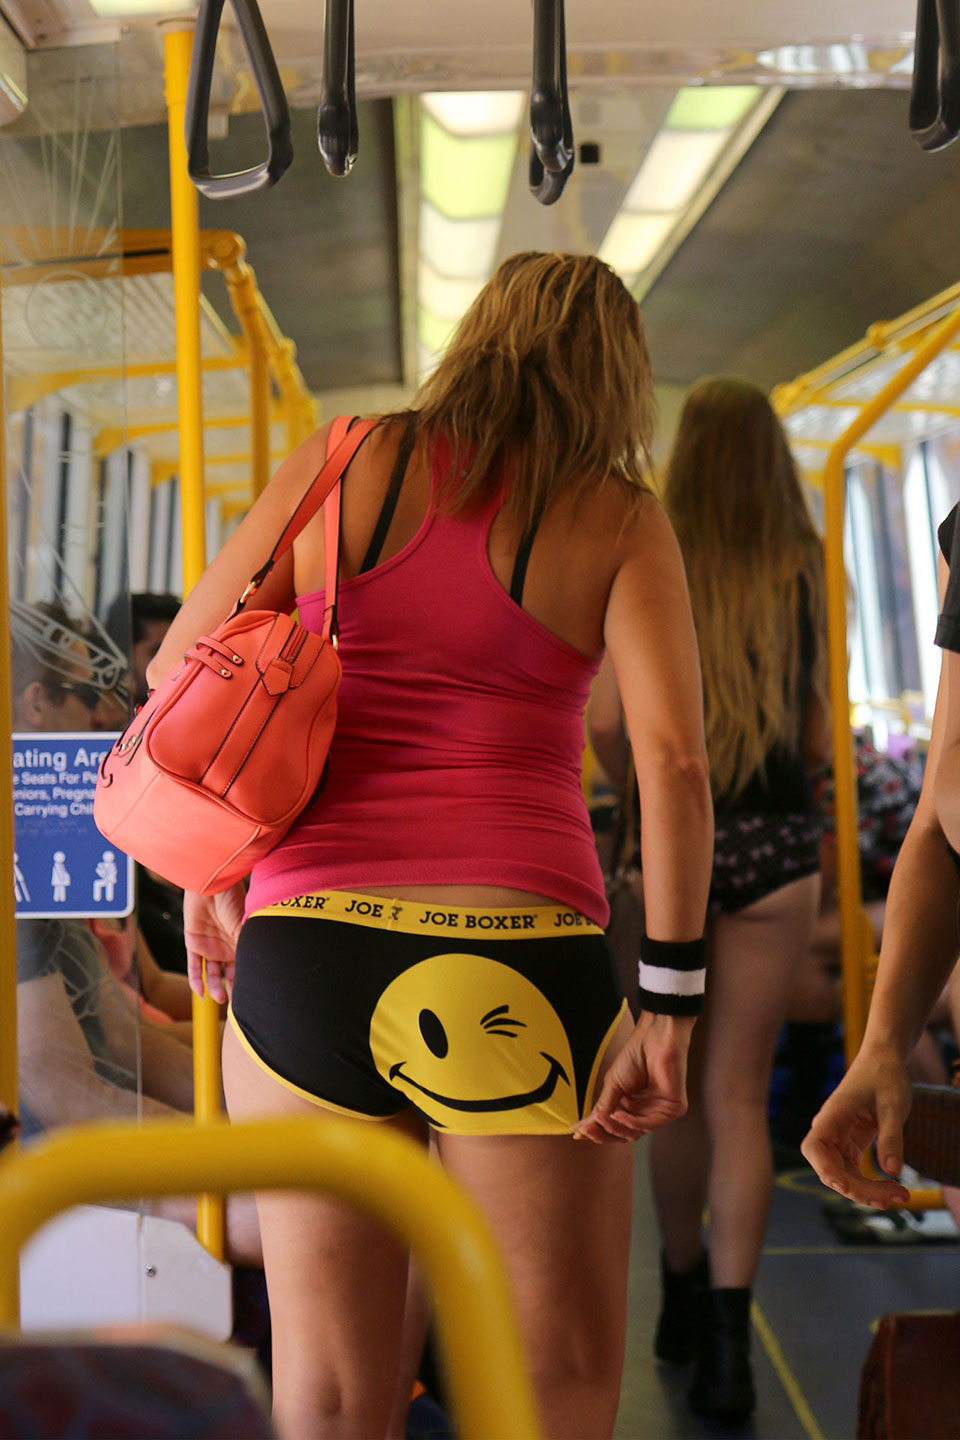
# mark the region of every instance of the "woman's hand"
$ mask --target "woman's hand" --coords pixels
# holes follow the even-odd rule
[[[909,1191],[892,1179],[870,1179],[860,1169],[863,1153],[876,1137],[880,1166],[890,1174],[898,1174],[903,1165],[903,1127],[910,1110],[912,1090],[904,1061],[888,1048],[862,1049],[839,1085],[816,1116],[800,1149],[823,1183],[852,1201],[885,1209],[892,1203],[906,1203]]]
[[[218,1003],[226,1002],[232,989],[236,946],[243,919],[245,888],[241,881],[228,890],[214,895],[197,895],[186,891],[184,895],[184,933],[191,991],[202,998],[207,992]],[[204,968],[206,972],[206,992],[204,988]]]
[[[627,1042],[607,1072],[601,1091],[592,1111],[574,1130],[574,1138],[603,1143],[613,1140],[633,1140],[682,1116],[687,1110],[686,1079],[687,1057],[694,1021],[692,1017],[674,1017],[643,1012]]]

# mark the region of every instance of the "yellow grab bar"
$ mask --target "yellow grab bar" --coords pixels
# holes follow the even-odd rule
[[[6,455],[2,344],[0,339],[0,602],[4,610],[4,620],[0,630],[0,769],[4,778],[0,790],[0,873],[7,878],[0,890],[0,1099],[14,1115],[18,1107],[18,1046],[17,1031],[15,895],[12,880],[15,848],[13,807],[12,708],[12,676],[9,610]]]
[[[410,1140],[369,1123],[286,1118],[273,1122],[197,1125],[182,1121],[151,1122],[141,1127],[123,1121],[70,1129],[0,1160],[0,1326],[17,1327],[18,1254],[29,1237],[47,1220],[69,1206],[111,1199],[190,1194],[204,1187],[221,1194],[266,1189],[320,1189],[353,1203],[380,1221],[415,1253],[435,1299],[439,1339],[463,1440],[536,1440],[540,1433],[532,1392],[522,1358],[522,1343],[502,1261],[489,1228],[472,1200]]]
[[[845,459],[853,447],[960,331],[960,306],[930,333],[900,370],[866,406],[831,447],[824,471],[825,515],[825,546],[828,611],[828,642],[834,755],[833,759],[846,1057],[849,1064],[857,1052],[865,1029],[868,1000],[866,974],[874,959],[872,931],[862,910],[862,892],[857,827],[857,803],[849,713],[846,573],[844,564],[843,541],[846,486]]]
[[[200,323],[200,251],[197,192],[188,177],[184,132],[186,97],[193,37],[192,21],[186,29],[181,21],[165,33],[165,67],[171,200],[171,228],[176,324],[180,493],[182,524],[184,596],[197,583],[206,565],[202,367]],[[198,1121],[214,1121],[222,1106],[219,1058],[219,1009],[209,995],[192,1000],[195,1115]],[[198,1237],[216,1258],[224,1258],[223,1204],[213,1196],[201,1195],[198,1204]]]

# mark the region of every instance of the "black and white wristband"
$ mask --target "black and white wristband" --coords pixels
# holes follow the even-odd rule
[[[676,1016],[695,1016],[702,1013],[706,971],[706,941],[702,938],[693,941],[679,942],[658,941],[643,934],[640,944],[639,977],[639,1005],[645,1011]]]

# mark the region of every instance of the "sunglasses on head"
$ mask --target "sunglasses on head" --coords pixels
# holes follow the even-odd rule
[[[95,685],[80,682],[58,681],[56,688],[61,691],[74,693],[87,708],[92,711],[98,706],[102,698],[102,691]]]

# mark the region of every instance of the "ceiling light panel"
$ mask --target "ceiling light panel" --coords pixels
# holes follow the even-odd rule
[[[465,218],[503,213],[516,147],[516,133],[462,137],[447,131],[429,114],[423,114],[421,127],[420,180],[422,193],[439,211],[452,218]]]
[[[731,130],[742,121],[760,97],[761,89],[755,86],[691,86],[679,90],[664,123],[664,128],[672,130]]]
[[[675,223],[674,214],[632,214],[622,210],[614,219],[598,252],[598,256],[623,276],[639,274],[652,262],[666,240]]]
[[[674,131],[663,129],[655,138],[625,198],[623,208],[632,212],[642,211],[669,212],[678,210],[686,205],[707,176],[728,138],[726,131]]]
[[[154,15],[164,15],[192,13],[196,8],[192,0],[90,0],[91,8],[98,17],[111,19],[122,18],[137,18]]]
[[[430,368],[447,344],[455,326],[492,273],[518,142],[518,128],[526,97],[520,92],[494,92],[431,94],[421,96],[419,173],[420,187],[417,300],[417,337],[422,371]]]
[[[421,257],[418,269],[418,292],[420,303],[438,317],[455,320],[464,314],[481,290],[484,282],[478,275],[464,279],[443,275]]]
[[[437,273],[450,277],[469,279],[488,274],[494,258],[501,225],[500,215],[476,220],[451,220],[424,199],[420,208],[420,230],[419,253]]]
[[[523,91],[482,91],[478,92],[454,92],[426,94],[422,98],[423,109],[446,131],[456,136],[469,136],[514,133],[519,125],[526,97]]]
[[[750,144],[749,127],[754,110],[763,124],[758,107],[764,93],[760,86],[692,86],[677,91],[660,129],[647,150],[598,252],[636,293],[645,292],[736,163],[745,144]]]

